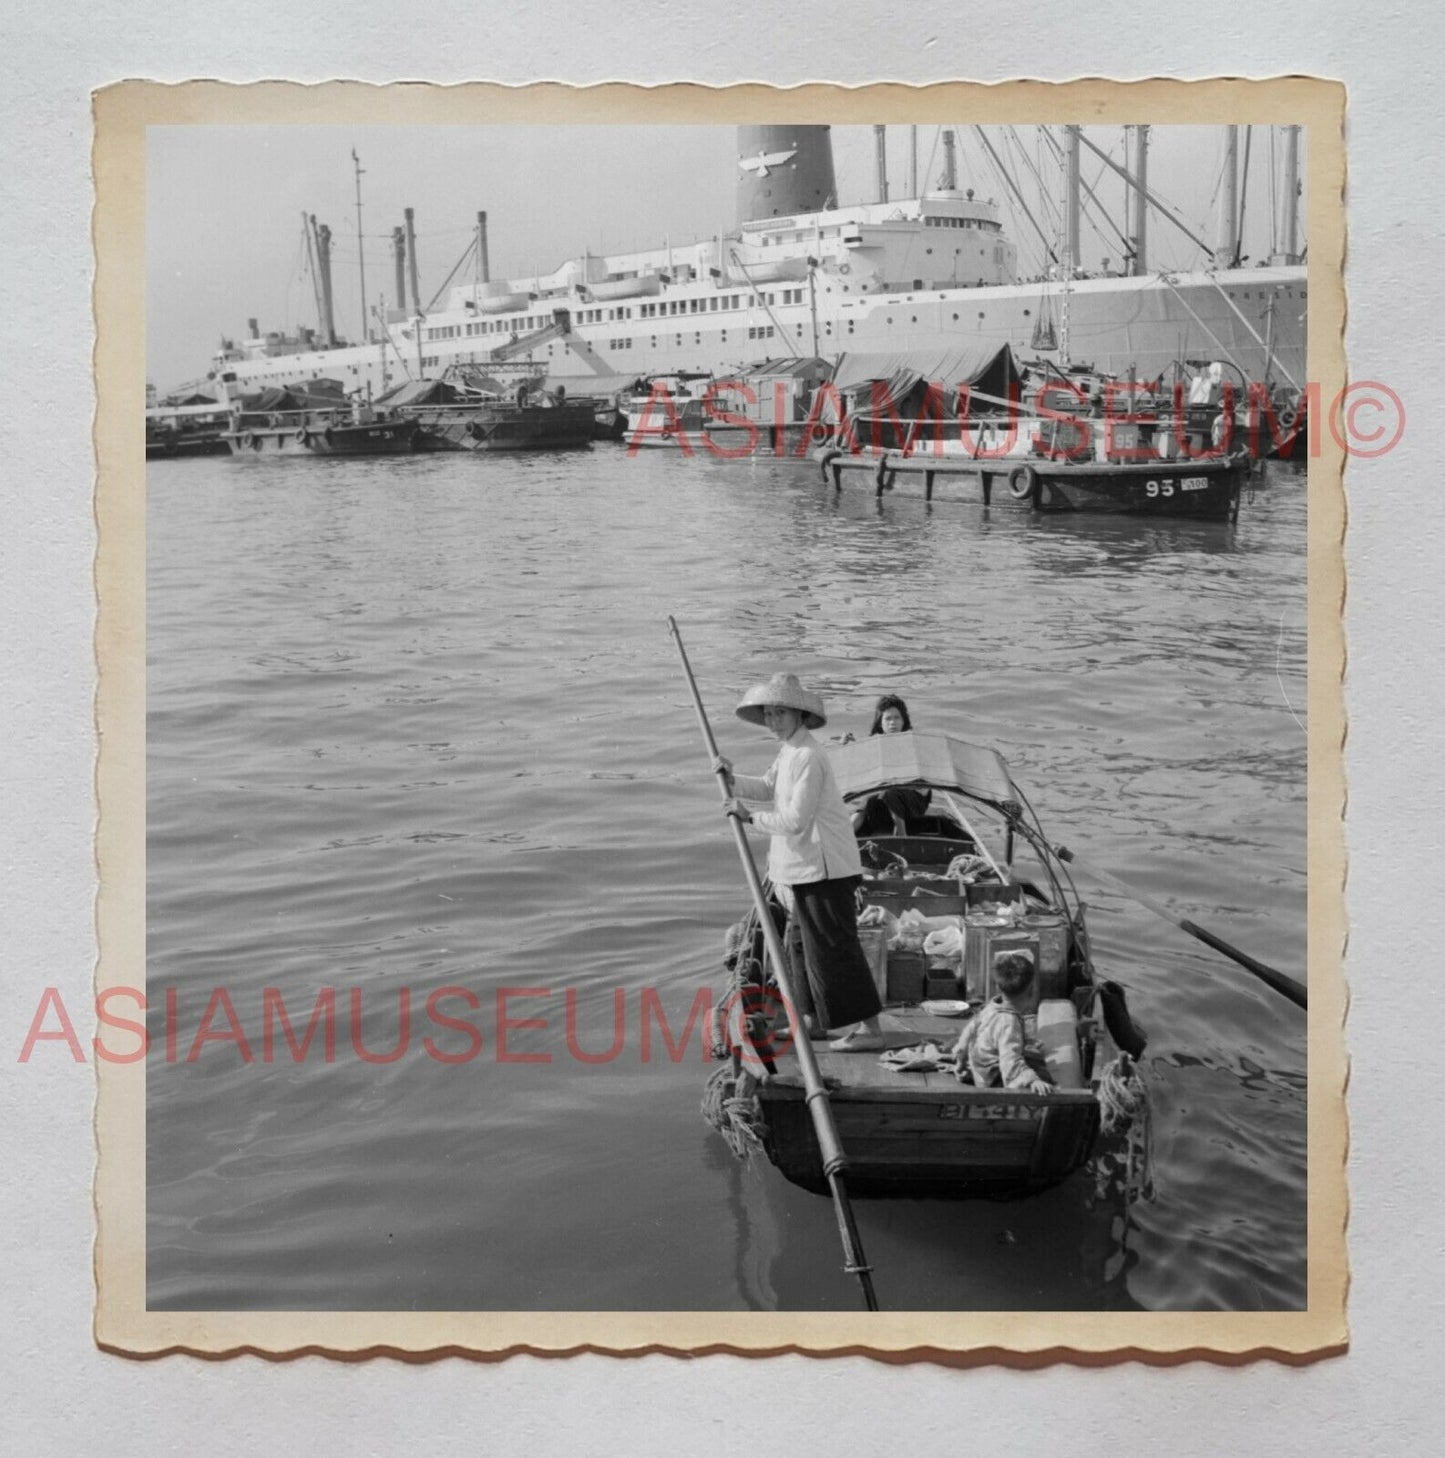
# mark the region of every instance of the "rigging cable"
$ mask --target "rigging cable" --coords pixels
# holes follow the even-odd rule
[[[477,238],[474,230],[469,244],[440,287],[428,302],[423,314],[430,314],[437,301],[451,284],[452,280],[470,258],[477,247]]]
[[[1029,210],[1020,190],[996,155],[982,128],[976,126],[975,131],[998,167],[1005,184],[1014,191],[1026,215],[1038,234],[1049,258],[1057,262],[1056,257],[1046,235]]]
[[[1098,239],[1105,244],[1109,242],[1094,216],[1090,204],[1097,209],[1104,222],[1115,235],[1127,258],[1133,251],[1127,237],[1115,224],[1107,209],[1097,196],[1094,189],[1101,180],[1112,161],[1113,147],[1107,155],[1101,154],[1102,159],[1092,186],[1080,176],[1080,184],[1084,197],[1083,214]],[[1056,138],[1050,136],[1048,140],[1059,160],[1063,161],[1063,153]]]
[[[1238,191],[1237,232],[1232,244],[1232,266],[1237,267],[1241,266],[1244,233],[1248,194],[1248,184],[1253,126],[1246,124],[1244,156]]]

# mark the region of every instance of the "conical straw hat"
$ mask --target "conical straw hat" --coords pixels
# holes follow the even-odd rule
[[[763,724],[763,709],[769,705],[800,710],[804,726],[812,730],[821,727],[827,722],[822,697],[804,689],[796,675],[789,673],[777,673],[765,682],[757,684],[746,693],[736,710],[737,717],[758,726]]]

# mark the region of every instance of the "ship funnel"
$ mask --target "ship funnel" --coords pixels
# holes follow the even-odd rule
[[[887,159],[886,148],[886,127],[882,125],[874,125],[878,202],[885,204],[888,200]]]
[[[412,309],[414,316],[422,313],[419,299],[418,275],[414,226],[414,211],[408,206],[404,211],[406,245],[407,245]]]
[[[490,283],[489,248],[488,244],[487,215],[485,211],[479,211],[477,215],[477,225],[478,269],[481,283]]]
[[[254,317],[247,320],[251,338],[255,339],[259,338],[259,333],[258,320]]]
[[[321,324],[326,345],[333,348],[336,344],[331,265],[331,231],[328,225],[320,225],[316,235],[318,260],[322,291],[322,313]]]
[[[819,211],[838,204],[829,126],[787,125],[782,126],[740,126],[737,130],[738,220],[741,224],[756,220]]]
[[[955,144],[955,134],[951,128],[943,131],[944,161],[942,188],[946,191],[956,191],[958,186]]]
[[[392,242],[394,259],[395,293],[399,313],[404,314],[406,294],[405,271],[406,250],[405,231],[401,226],[394,226],[392,232]]]

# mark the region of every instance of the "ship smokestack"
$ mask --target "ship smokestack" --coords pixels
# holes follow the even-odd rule
[[[333,302],[331,267],[331,231],[328,225],[320,225],[316,232],[316,240],[322,296],[322,327],[327,347],[334,347],[336,343]]]
[[[255,339],[260,338],[259,333],[258,320],[253,317],[248,319],[248,326],[250,333],[250,338]]]
[[[885,204],[888,200],[887,161],[886,154],[886,127],[882,125],[874,125],[875,137],[876,163],[878,201]]]
[[[740,225],[761,219],[820,211],[838,204],[829,126],[786,125],[782,126],[740,126],[737,131],[739,181],[737,218]]]
[[[404,209],[406,247],[407,247],[412,310],[414,315],[421,315],[419,297],[418,273],[414,229],[414,213],[411,207]]]
[[[393,228],[392,232],[395,278],[395,296],[398,311],[404,314],[406,294],[405,273],[406,243],[404,229],[398,225]]]
[[[942,188],[946,191],[957,191],[957,177],[955,144],[955,135],[952,129],[947,129],[943,132],[944,162]]]
[[[481,283],[490,283],[489,254],[487,224],[487,215],[485,211],[479,211],[477,215],[478,233],[478,265]]]

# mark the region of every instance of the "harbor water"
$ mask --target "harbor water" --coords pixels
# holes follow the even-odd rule
[[[751,682],[786,667],[826,695],[829,734],[865,733],[877,694],[903,693],[918,725],[998,746],[1053,839],[1076,852],[1100,973],[1121,982],[1144,1029],[1153,1141],[1147,1186],[1130,1202],[1100,1198],[1091,1170],[1042,1196],[1012,1202],[858,1201],[858,1223],[885,1309],[1299,1309],[1306,1299],[1305,1018],[1246,972],[1087,876],[1095,864],[1294,977],[1305,972],[1305,476],[1273,467],[1233,524],[1035,517],[1011,501],[935,501],[824,486],[814,465],[768,459],[728,462],[604,446],[572,456],[162,460],[147,470],[148,1302],[166,1309],[857,1309],[827,1201],[789,1186],[765,1161],[739,1167],[698,1115],[706,1075],[697,994],[723,995],[722,939],[748,898],[665,619],[676,614],[723,750],[754,774],[771,760],[770,740],[731,714]],[[326,988],[335,995],[335,1045],[327,1057],[324,1018],[298,1061],[275,1014],[282,1003],[298,1045]]]

